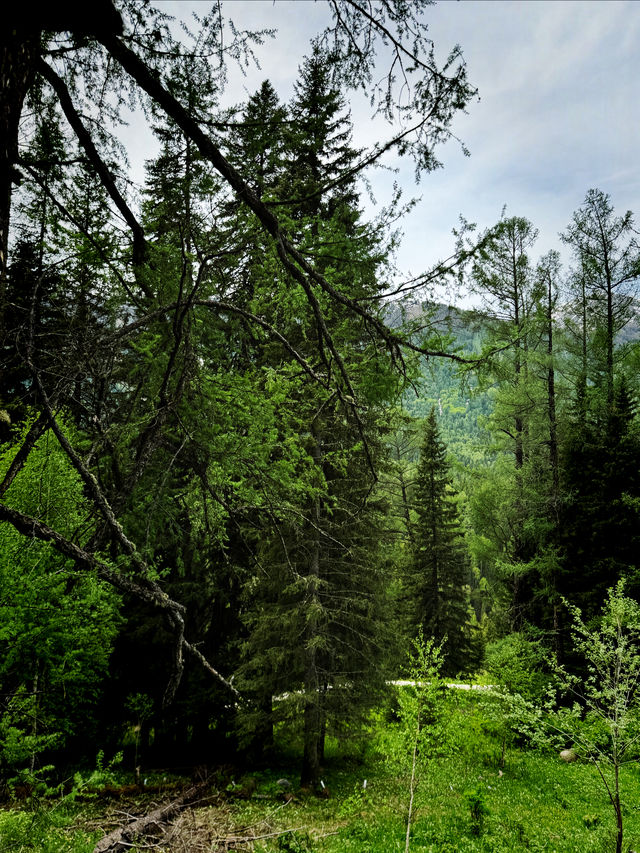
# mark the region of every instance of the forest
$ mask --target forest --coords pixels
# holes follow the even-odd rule
[[[538,253],[536,223],[507,211],[482,233],[464,221],[455,232],[455,251],[414,278],[403,280],[395,263],[402,219],[412,204],[399,191],[370,217],[368,176],[390,150],[406,158],[427,181],[459,110],[472,109],[476,95],[459,47],[439,66],[418,0],[327,0],[331,24],[310,43],[289,101],[267,80],[241,103],[226,104],[224,89],[270,34],[231,26],[217,3],[180,31],[160,8],[134,0],[96,0],[85,13],[68,2],[12,9],[0,41],[1,157],[0,246],[0,851],[261,851],[630,850],[640,843],[640,746],[640,312],[640,243],[635,218],[602,189],[587,187],[555,250]],[[160,152],[145,162],[145,183],[137,187],[114,129],[128,108],[143,114]],[[367,148],[358,147],[348,100],[354,91],[365,92],[390,133]],[[449,307],[436,294],[451,282],[477,307]]]

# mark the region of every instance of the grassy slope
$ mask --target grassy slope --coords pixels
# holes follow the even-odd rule
[[[563,764],[555,754],[515,748],[508,750],[502,776],[498,767],[501,750],[479,712],[476,696],[458,695],[450,700],[451,742],[445,753],[430,758],[420,775],[410,850],[414,853],[457,851],[553,851],[570,853],[613,850],[613,813],[594,768],[584,763]],[[183,820],[170,843],[154,849],[167,851],[236,850],[344,853],[403,853],[408,792],[408,766],[397,724],[379,720],[372,725],[365,747],[353,748],[349,757],[331,741],[326,766],[327,800],[296,790],[292,802],[283,803],[276,782],[283,774],[294,780],[298,759],[291,739],[278,767],[237,780],[237,791],[256,787],[249,799],[225,795],[217,805],[201,809]],[[45,853],[89,853],[98,836],[98,802],[75,813],[75,830],[70,822],[73,807],[56,808],[53,813],[58,824],[68,824],[65,830],[23,812],[0,812],[0,852],[36,850]],[[640,775],[636,765],[630,765],[623,774],[627,849],[640,849]],[[487,811],[479,834],[474,833],[468,791],[480,798]],[[213,838],[236,836],[238,841],[225,849],[212,844]],[[267,838],[288,829],[296,831]],[[253,838],[251,844],[239,840]]]

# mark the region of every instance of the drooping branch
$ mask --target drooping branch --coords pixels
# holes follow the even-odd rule
[[[75,562],[78,567],[84,570],[94,571],[101,578],[121,592],[131,595],[143,602],[161,609],[174,611],[182,616],[185,612],[184,606],[174,601],[153,581],[148,578],[138,578],[134,580],[130,577],[117,572],[93,554],[74,543],[41,521],[0,503],[0,521],[8,522],[19,532],[29,538],[51,543],[59,553]]]
[[[34,422],[33,422],[26,435],[21,446],[14,457],[0,485],[0,498],[4,495],[17,475],[23,468],[31,451],[39,437],[46,431],[48,423],[47,417],[42,412]]]
[[[246,204],[256,216],[266,232],[274,239],[279,256],[286,269],[303,288],[308,299],[314,286],[318,286],[335,301],[347,308],[375,331],[384,342],[393,358],[403,364],[402,352],[403,348],[428,356],[441,356],[463,364],[475,363],[475,359],[468,359],[453,353],[431,351],[414,343],[388,328],[380,319],[336,288],[306,260],[304,256],[295,248],[282,229],[276,216],[256,195],[185,108],[171,94],[140,58],[119,39],[111,36],[103,36],[99,39],[105,47],[142,88],[151,97],[197,146],[203,156],[207,158],[232,188],[240,200]],[[314,314],[318,304],[311,303]],[[341,360],[338,355],[336,362],[340,368]],[[330,338],[325,340],[331,351]]]
[[[74,449],[58,423],[47,394],[38,373],[31,364],[32,373],[50,426],[62,448],[81,478],[93,503],[100,512],[108,526],[114,538],[139,571],[144,574],[148,573],[148,566],[139,554],[134,543],[129,540],[101,489],[95,477]]]
[[[37,429],[44,429],[43,423],[51,428],[70,461],[80,476],[92,501],[100,512],[114,538],[131,561],[138,573],[135,581],[116,572],[89,552],[76,545],[38,520],[24,515],[0,504],[0,520],[9,521],[14,527],[25,535],[51,542],[60,552],[73,559],[83,567],[96,570],[101,577],[122,591],[133,594],[138,599],[162,608],[165,612],[174,635],[174,667],[163,698],[163,705],[171,702],[180,683],[184,667],[182,650],[186,650],[193,656],[213,675],[229,688],[235,696],[239,696],[237,690],[185,639],[184,630],[186,608],[173,600],[149,577],[149,567],[125,533],[94,476],[77,453],[60,427],[39,374],[33,362],[33,334],[34,308],[37,292],[37,286],[33,294],[30,316],[30,332],[27,350],[27,363],[42,402],[43,412],[27,437],[33,446],[37,437]],[[10,471],[15,468],[14,478],[18,471],[14,458]]]
[[[186,651],[204,667],[210,674],[224,685],[237,698],[241,698],[237,689],[215,669],[197,649],[188,642],[184,636],[184,620],[186,612],[185,606],[170,598],[155,581],[148,577],[139,577],[133,578],[116,571],[93,554],[74,543],[41,521],[0,503],[0,521],[7,522],[27,538],[49,542],[64,556],[73,560],[79,568],[93,572],[116,589],[164,612],[176,634],[176,658],[182,661],[182,650]],[[165,702],[175,694],[180,680],[174,671],[165,694]],[[182,666],[178,671],[181,676]]]
[[[39,57],[36,67],[39,72],[55,91],[65,115],[89,161],[98,174],[103,185],[130,229],[133,237],[133,261],[135,270],[143,265],[147,258],[147,247],[143,229],[116,185],[113,175],[103,160],[74,105],[65,83],[43,59]],[[137,284],[149,299],[154,297],[143,277],[137,276]]]
[[[376,30],[381,33],[384,37],[393,47],[395,53],[398,57],[403,56],[409,61],[411,65],[421,69],[429,74],[433,74],[433,69],[423,62],[415,52],[409,50],[391,31],[384,23],[373,15],[364,7],[352,0],[346,0],[347,5],[351,7],[359,13],[368,23],[372,30]],[[338,16],[339,8],[336,0],[330,0],[330,5],[337,18]],[[353,37],[346,25],[343,25],[344,29]]]

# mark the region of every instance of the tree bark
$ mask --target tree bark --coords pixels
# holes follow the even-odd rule
[[[0,40],[0,339],[4,334],[4,320],[6,297],[10,217],[12,186],[17,177],[15,166],[18,155],[18,136],[19,124],[25,98],[33,80],[39,39],[35,33],[26,34],[20,29],[11,29],[10,24]],[[8,27],[5,21],[3,28]]]

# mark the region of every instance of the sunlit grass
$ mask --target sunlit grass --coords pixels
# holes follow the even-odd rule
[[[495,740],[473,695],[450,697],[446,711],[453,723],[451,742],[425,764],[417,790],[410,848],[413,853],[536,851],[563,853],[603,853],[615,849],[613,812],[595,768],[586,763],[563,764],[555,752],[544,752],[520,746],[508,748],[501,768],[501,744]],[[215,805],[199,810],[196,820],[202,838],[236,837],[238,841],[227,848],[258,853],[311,853],[404,853],[408,791],[408,777],[392,754],[401,744],[399,725],[390,714],[378,713],[365,740],[342,743],[329,738],[323,774],[326,799],[298,789],[296,775],[300,758],[295,739],[287,736],[274,767],[254,773],[238,773],[228,792]],[[46,853],[91,853],[97,834],[86,830],[87,813],[94,817],[100,803],[92,802],[52,810],[0,812],[0,852],[39,851]],[[640,849],[640,772],[635,764],[622,769],[626,851]],[[284,776],[292,782],[292,798],[287,803],[277,782]],[[470,803],[480,803],[482,815],[474,821]]]

